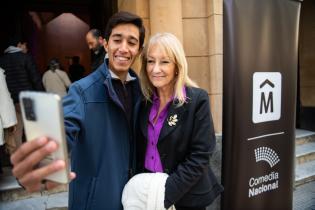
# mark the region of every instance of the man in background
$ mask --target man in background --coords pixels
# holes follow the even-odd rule
[[[28,49],[27,42],[26,41],[22,41],[22,42],[18,44],[18,47],[23,50],[21,51],[24,53],[28,53]]]
[[[0,67],[4,69],[6,77],[7,86],[12,98],[15,105],[16,114],[17,118],[17,129],[14,133],[14,138],[9,138],[13,140],[7,143],[8,149],[11,154],[22,144],[23,128],[21,113],[18,97],[20,92],[26,90],[35,90],[40,91],[44,90],[42,84],[40,75],[32,58],[31,55],[27,54],[26,41],[19,37],[13,37],[9,40],[8,47],[4,52],[4,56],[3,54],[0,58]]]
[[[86,41],[90,50],[92,51],[91,64],[91,70],[93,71],[97,69],[104,61],[105,53],[106,55],[103,45],[104,39],[101,34],[100,30],[96,29],[91,29],[86,35]]]

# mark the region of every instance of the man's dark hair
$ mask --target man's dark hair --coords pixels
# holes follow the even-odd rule
[[[100,30],[98,29],[92,28],[94,29],[89,30],[88,34],[89,33],[91,33],[94,38],[99,39],[97,38],[102,37],[102,34]]]
[[[145,34],[145,28],[144,28],[142,19],[138,16],[134,14],[128,12],[122,11],[119,12],[114,14],[109,20],[106,27],[105,32],[104,38],[108,41],[110,36],[112,32],[112,29],[116,27],[117,25],[122,24],[126,24],[130,23],[136,26],[139,30],[140,37],[138,38],[140,39],[139,41],[140,43],[139,48],[142,48],[144,42]]]

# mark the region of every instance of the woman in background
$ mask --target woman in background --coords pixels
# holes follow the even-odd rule
[[[47,92],[49,92],[57,94],[61,97],[63,97],[67,94],[67,90],[71,84],[70,80],[67,74],[62,70],[60,70],[60,64],[58,60],[59,59],[54,58],[50,60],[48,67],[48,69],[43,76],[42,80],[45,88]]]

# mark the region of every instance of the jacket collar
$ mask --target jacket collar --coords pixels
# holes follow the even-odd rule
[[[134,130],[140,105],[142,96],[140,88],[138,76],[136,74],[132,69],[129,69],[128,75],[129,75],[131,79],[130,81],[132,86],[133,96],[133,124]],[[105,60],[102,65],[100,65],[99,69],[104,77],[104,85],[107,91],[109,96],[114,103],[123,110],[124,110],[124,108],[119,99],[117,94],[113,87],[112,82],[112,77],[110,71],[107,66],[108,64],[108,59],[105,59]]]
[[[113,78],[115,78],[113,79],[119,78],[114,72],[110,71],[110,69],[108,67],[108,58],[105,58],[104,62],[100,66],[100,68],[99,66],[101,72],[105,79],[104,84],[107,79],[109,79],[109,80]],[[138,79],[138,77],[136,73],[131,69],[129,69],[127,77],[127,81],[139,80]]]
[[[113,101],[116,104],[123,109],[123,106],[119,100],[119,99],[114,89],[112,84],[112,80],[113,78],[109,69],[108,68],[108,59],[105,59],[105,60],[102,65],[99,66],[102,75],[104,76],[104,84],[109,94],[109,96]],[[130,68],[128,74],[132,80],[132,82],[135,82],[137,87],[138,85],[139,87],[139,81],[137,76],[135,72],[131,69]],[[138,90],[134,91],[137,92]],[[140,92],[140,89],[139,90]]]
[[[171,103],[167,116],[167,117],[164,122],[159,137],[159,142],[163,141],[166,137],[174,131],[184,121],[184,114],[186,111],[186,107],[189,102],[189,95],[187,95],[187,102],[181,106],[178,107],[175,100],[175,103]],[[152,102],[146,101],[145,107],[143,113],[140,117],[140,128],[142,133],[147,140],[148,137],[148,124],[149,114],[152,106]],[[177,121],[176,122],[172,124],[171,121],[174,121],[174,117],[176,117]]]
[[[126,79],[125,83],[126,82],[128,82],[138,79],[136,77],[130,76],[132,75],[128,72]],[[120,80],[120,78],[116,75],[118,74],[116,74],[112,71],[109,69],[110,74],[112,79],[116,79]]]

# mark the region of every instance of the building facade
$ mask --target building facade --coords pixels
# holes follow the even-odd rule
[[[222,133],[222,101],[223,51],[223,29],[222,25],[223,15],[223,0],[133,0],[118,0],[117,5],[119,11],[128,11],[137,14],[143,18],[146,29],[146,40],[152,35],[159,32],[170,32],[176,35],[183,44],[188,63],[190,77],[197,82],[199,86],[207,91],[209,95],[211,105],[211,109],[216,133]],[[138,60],[135,64],[135,69],[140,69],[140,64]]]

